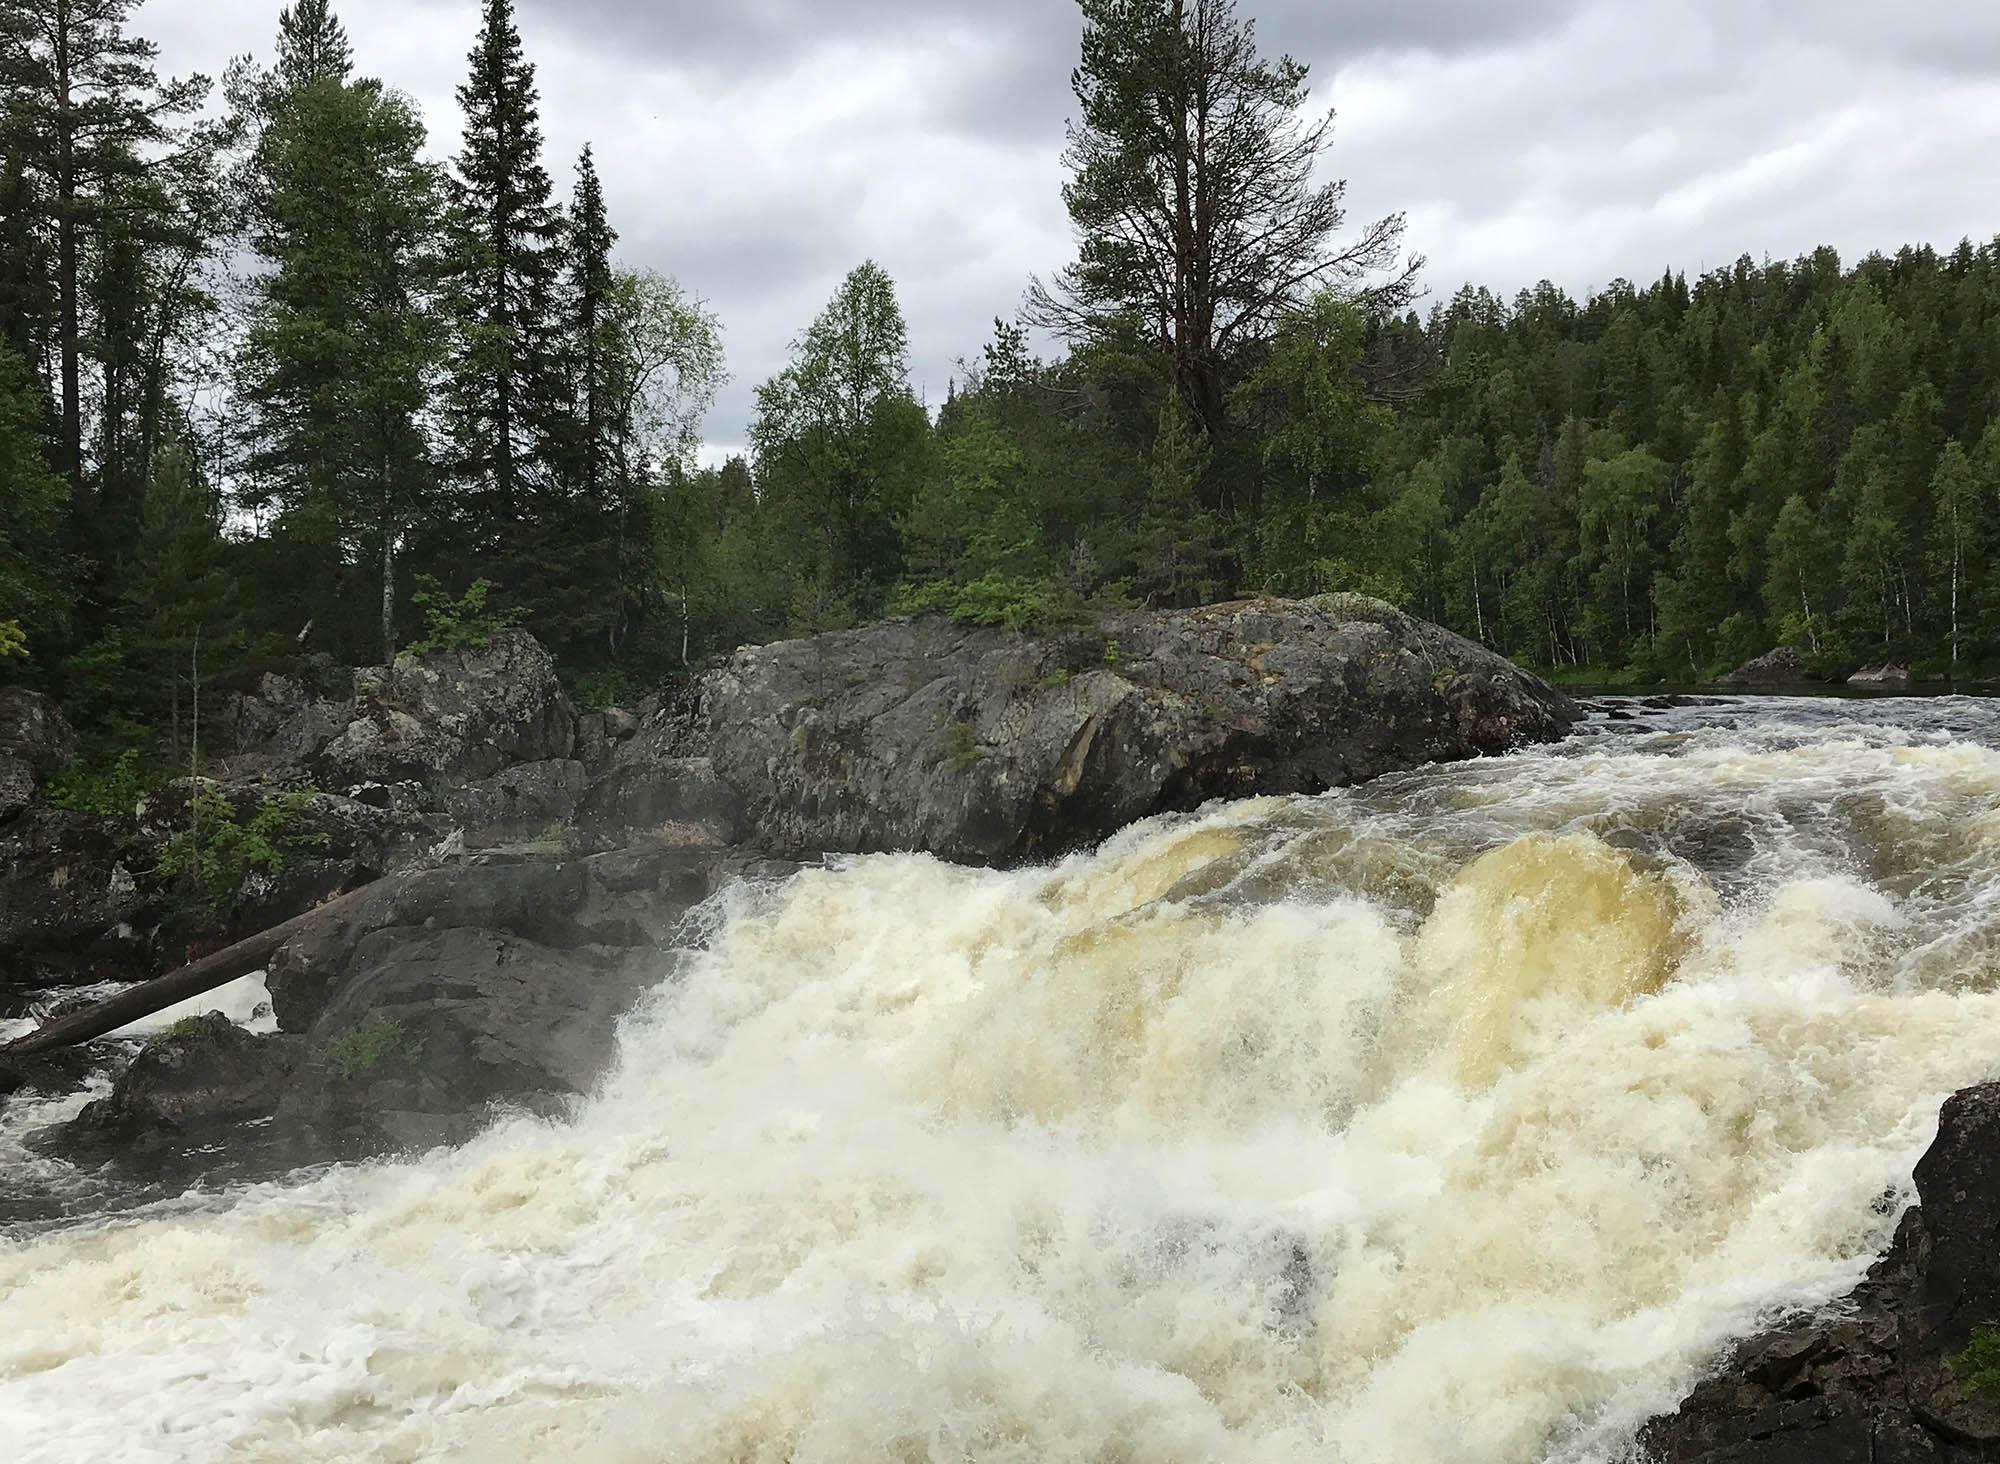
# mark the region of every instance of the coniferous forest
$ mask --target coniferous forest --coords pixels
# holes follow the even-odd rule
[[[582,704],[604,703],[738,644],[925,608],[980,622],[1051,626],[1102,602],[1182,606],[1254,593],[1372,592],[1536,667],[1584,680],[1691,681],[1784,643],[1825,676],[1888,658],[1959,679],[2000,671],[2000,240],[1839,259],[1833,252],[1610,286],[1580,301],[1548,282],[1510,298],[1425,281],[1398,217],[1356,223],[1316,168],[1333,139],[1302,64],[1266,56],[1232,0],[1081,0],[1081,53],[1061,187],[1078,250],[967,356],[942,403],[915,395],[894,280],[859,261],[757,395],[747,458],[697,467],[701,425],[723,375],[723,328],[690,282],[626,265],[593,157],[545,158],[534,65],[508,0],[486,0],[460,91],[462,150],[434,159],[418,109],[357,55],[328,0],[297,0],[274,17],[275,39],[220,78],[163,79],[126,0],[0,0],[0,676],[56,691],[91,734],[92,758],[184,758],[217,691],[316,657],[362,663],[467,627],[520,622],[551,647]]]

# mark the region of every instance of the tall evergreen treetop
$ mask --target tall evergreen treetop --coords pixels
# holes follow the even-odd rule
[[[344,26],[333,14],[328,0],[299,0],[280,11],[278,51],[274,78],[286,92],[295,91],[320,80],[346,80],[352,72],[352,51]]]
[[[572,490],[593,501],[603,492],[608,436],[616,431],[613,375],[616,368],[617,344],[607,338],[613,324],[611,296],[615,285],[610,253],[617,237],[608,221],[602,188],[588,144],[578,159],[575,188],[566,224],[564,311],[572,358],[572,446],[565,476]]]
[[[1070,126],[1064,199],[1078,239],[1079,257],[1049,288],[1036,284],[1030,295],[1030,315],[1076,340],[1100,339],[1122,322],[1138,325],[1168,356],[1184,399],[1205,434],[1224,425],[1228,362],[1243,343],[1265,332],[1276,316],[1327,285],[1354,286],[1395,264],[1403,225],[1399,215],[1379,220],[1343,246],[1330,242],[1343,221],[1341,181],[1315,182],[1316,165],[1329,143],[1332,115],[1302,121],[1308,67],[1287,56],[1272,62],[1259,55],[1252,22],[1237,17],[1233,0],[1080,0],[1084,23],[1080,62],[1071,80],[1082,117]],[[1406,300],[1415,264],[1374,287],[1382,305]]]
[[[562,224],[551,204],[551,182],[541,160],[542,143],[533,66],[524,58],[511,0],[486,0],[481,31],[470,55],[471,73],[456,95],[465,111],[464,146],[455,163],[454,198],[459,214],[455,268],[461,335],[453,371],[453,411],[461,474],[475,490],[491,493],[498,522],[518,519],[534,468],[559,424],[561,385],[554,313]]]
[[[31,335],[48,339],[59,419],[54,465],[76,484],[83,478],[84,399],[82,373],[88,327],[86,259],[99,232],[120,219],[123,187],[147,171],[146,152],[168,138],[172,120],[196,107],[208,84],[201,76],[160,86],[153,68],[157,46],[125,30],[133,0],[0,0],[0,130],[5,130],[1,152],[17,160],[26,189],[21,215],[47,242],[38,256],[50,268],[47,276],[14,286],[46,323]]]

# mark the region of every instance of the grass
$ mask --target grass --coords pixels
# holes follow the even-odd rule
[[[350,1079],[390,1058],[398,1056],[416,1057],[422,1051],[422,1040],[410,1034],[399,1021],[376,1014],[371,1016],[357,1026],[326,1041],[321,1048],[321,1056],[342,1078]]]

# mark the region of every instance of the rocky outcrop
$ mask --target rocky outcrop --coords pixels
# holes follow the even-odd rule
[[[1911,685],[1912,675],[1910,668],[1905,664],[1885,662],[1861,668],[1846,679],[1848,685],[1881,689],[1903,689]]]
[[[672,969],[686,911],[733,878],[777,871],[762,855],[919,848],[961,861],[1002,862],[1047,855],[1099,839],[1137,818],[1219,797],[1320,790],[1435,759],[1465,757],[1559,735],[1582,714],[1567,698],[1480,648],[1371,599],[1333,596],[1160,613],[1120,612],[1048,636],[962,627],[931,615],[744,651],[670,695],[578,718],[540,645],[514,630],[475,650],[400,657],[393,667],[268,679],[230,709],[236,744],[219,782],[175,784],[140,810],[141,841],[179,829],[198,785],[216,789],[246,822],[278,788],[309,777],[329,791],[302,795],[314,835],[282,873],[245,879],[221,937],[266,927],[341,890],[364,887],[278,946],[266,974],[280,1036],[245,1039],[193,1024],[155,1043],[103,1103],[50,1138],[54,1149],[184,1178],[208,1171],[219,1133],[251,1169],[425,1147],[466,1138],[499,1102],[551,1111],[590,1087],[610,1057],[616,1019]],[[111,931],[156,959],[171,930],[100,825],[33,807],[10,824],[35,826],[0,888],[5,914],[37,910],[42,934],[0,929],[0,944],[93,971]]]
[[[2000,1392],[1975,1385],[1965,1352],[1977,1333],[2000,1326],[2000,1083],[1965,1090],[1945,1102],[1936,1139],[1914,1172],[1920,1204],[1905,1214],[1891,1247],[1855,1292],[1826,1314],[1795,1319],[1739,1346],[1719,1374],[1697,1387],[1673,1414],[1653,1421],[1642,1434],[1643,1457],[1655,1464],[1899,1464],[1965,1464],[2000,1457]]]
[[[923,849],[954,860],[991,863],[1037,857],[1092,842],[1141,817],[1219,797],[1319,791],[1434,760],[1462,758],[1559,736],[1582,715],[1568,698],[1469,641],[1364,597],[1338,594],[1305,601],[1255,600],[1175,612],[1111,614],[1064,635],[1037,637],[999,628],[965,628],[931,615],[740,651],[702,683],[698,710],[662,709],[634,740],[632,757],[707,754],[721,780],[741,796],[752,837],[787,850]]]
[[[24,989],[146,974],[151,958],[150,928],[156,922],[157,900],[141,886],[129,865],[125,840],[104,821],[82,814],[35,804],[0,826],[0,972],[8,986]]]
[[[308,776],[317,756],[356,719],[355,669],[334,667],[330,664],[314,664],[299,678],[267,673],[259,681],[255,694],[236,694],[227,700],[220,730],[228,752],[221,764],[221,774],[231,779],[261,778],[287,782]]]
[[[1745,663],[1719,679],[1720,685],[1749,688],[1794,686],[1807,681],[1807,677],[1802,654],[1795,647],[1782,646]]]
[[[61,768],[75,752],[77,737],[54,702],[47,697],[20,687],[0,688],[0,824],[10,820],[35,801],[41,780]]]
[[[320,1161],[426,1148],[470,1137],[501,1103],[550,1113],[591,1088],[614,1055],[616,1024],[643,993],[673,975],[680,924],[689,911],[724,884],[743,876],[779,876],[792,869],[732,851],[643,848],[572,860],[501,862],[419,871],[386,878],[280,947],[265,975],[280,1033],[254,1038],[215,1015],[182,1023],[147,1046],[105,1098],[37,1142],[44,1151],[182,1183],[214,1168],[214,1146],[227,1139],[235,1178]]]
[[[413,781],[435,790],[452,783],[489,778],[511,765],[568,759],[575,745],[576,715],[562,689],[549,653],[527,632],[507,628],[482,645],[449,653],[403,654],[388,668],[365,668],[355,673],[355,718],[312,759],[324,785],[334,788]]]

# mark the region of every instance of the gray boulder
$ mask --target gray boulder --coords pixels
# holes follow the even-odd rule
[[[665,757],[622,759],[593,780],[575,812],[580,833],[593,840],[619,842],[642,836],[666,845],[727,844],[738,842],[744,835],[744,798],[717,774],[712,758]]]
[[[443,803],[452,817],[475,841],[518,836],[571,822],[584,795],[588,778],[583,763],[570,758],[518,764],[489,777],[446,791]]]
[[[151,975],[150,931],[156,903],[128,869],[123,841],[106,823],[87,815],[35,804],[0,826],[0,955],[8,987],[24,989]]]
[[[221,730],[224,744],[230,749],[220,765],[224,776],[234,778],[265,777],[280,780],[303,779],[321,752],[355,720],[354,673],[351,668],[321,668],[307,680],[266,673],[254,694],[236,694],[226,702]]]
[[[561,687],[548,652],[527,632],[508,628],[483,645],[456,652],[403,653],[390,668],[365,668],[355,673],[356,713],[350,724],[319,753],[314,763],[323,783],[336,787],[417,781],[432,789],[487,778],[514,764],[569,759],[576,743],[576,715]]]
[[[960,626],[930,615],[739,651],[700,684],[698,706],[660,709],[614,757],[614,764],[707,754],[721,780],[743,798],[749,836],[782,851],[924,849],[954,860],[989,863],[1045,856],[1100,839],[1135,819],[1221,797],[1320,791],[1434,760],[1462,758],[1559,736],[1582,715],[1570,699],[1483,648],[1364,596],[1333,595],[1305,601],[1253,600],[1184,611],[1114,613],[1060,637]]]
[[[224,1175],[239,1178],[337,1158],[357,1158],[465,1140],[491,1119],[496,1103],[550,1113],[590,1090],[614,1057],[617,1022],[646,991],[674,975],[688,911],[733,878],[782,876],[792,869],[728,851],[641,847],[576,860],[479,864],[391,876],[296,936],[276,953],[265,976],[281,1032],[254,1038],[214,1016],[183,1024],[149,1045],[103,1100],[35,1141],[43,1152],[180,1185]]]
[[[1903,664],[1885,662],[1864,667],[1847,678],[1848,685],[1891,689],[1907,688],[1913,679],[1910,668]]]
[[[66,1126],[38,1138],[37,1147],[77,1161],[114,1159],[146,1171],[185,1165],[223,1140],[241,1141],[240,1129],[270,1116],[304,1050],[299,1038],[258,1038],[236,1026],[219,1011],[182,1021],[147,1045],[123,1072],[108,1097],[91,1102]]]
[[[1752,659],[1719,679],[1720,685],[1746,687],[1783,686],[1797,685],[1807,680],[1802,654],[1793,646],[1780,646],[1762,656]]]
[[[77,737],[54,702],[48,697],[21,687],[0,688],[0,823],[14,817],[36,799],[41,780],[59,769],[76,753]]]

